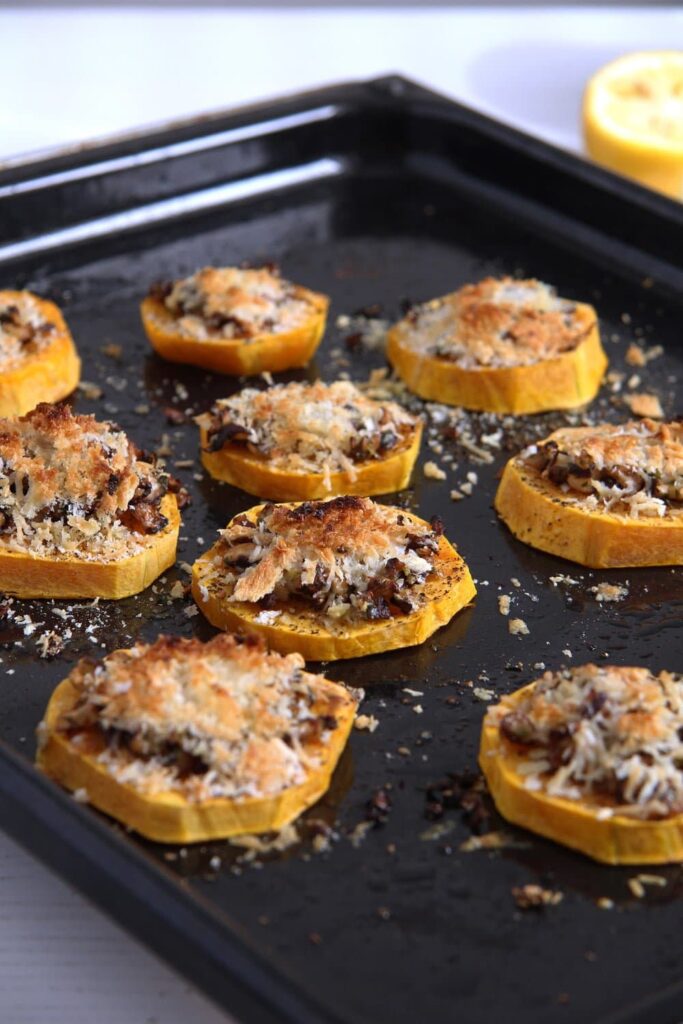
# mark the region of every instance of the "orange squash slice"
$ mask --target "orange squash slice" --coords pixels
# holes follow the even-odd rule
[[[682,778],[673,753],[680,745],[677,731],[683,724],[683,680],[666,672],[654,677],[647,669],[589,665],[549,674],[510,695],[488,710],[482,730],[479,762],[498,810],[508,820],[607,864],[660,864],[683,861]]]
[[[608,362],[601,344],[595,311],[591,306],[558,298],[548,286],[532,280],[488,279],[417,307],[387,332],[387,358],[409,389],[424,399],[471,409],[506,414],[528,414],[583,405],[595,397]]]
[[[256,496],[279,501],[311,500],[342,494],[364,495],[385,494],[407,487],[421,442],[422,422],[393,402],[379,402],[366,398],[351,382],[339,381],[328,385],[319,381],[312,384],[293,383],[273,386],[261,392],[251,388],[215,404],[211,411],[199,417],[203,465],[214,478],[231,483]]]
[[[141,304],[143,326],[154,349],[164,358],[173,362],[186,363],[228,375],[254,375],[264,372],[277,372],[307,365],[312,358],[323,336],[329,302],[326,296],[286,281],[273,269],[206,268],[191,277],[174,283],[155,285]]]
[[[610,568],[683,564],[683,510],[680,480],[683,475],[683,428],[679,423],[661,424],[646,420],[615,426],[561,429],[507,462],[495,499],[496,510],[515,537],[536,548],[592,568]]]
[[[92,662],[82,661],[54,691],[39,730],[38,766],[52,778],[110,816],[152,840],[164,843],[190,843],[283,829],[325,793],[350,732],[361,693],[305,671],[302,657],[268,654],[261,644],[221,635],[204,644],[197,640],[161,637],[154,643],[117,651],[102,659],[95,677]]]
[[[326,660],[349,658],[420,644],[472,600],[476,592],[467,565],[437,528],[402,510],[379,505],[366,498],[345,496],[326,502],[310,502],[254,507],[232,520],[217,543],[193,565],[192,592],[199,607],[212,624],[221,629],[258,633],[275,651],[300,651],[307,659]],[[229,568],[249,558],[256,537],[263,546],[260,561],[243,571]]]
[[[174,562],[180,522],[177,496],[178,482],[158,470],[115,424],[97,421],[91,416],[74,416],[68,407],[42,404],[22,418],[0,420],[0,590],[24,598],[120,598],[141,591]]]
[[[0,292],[0,417],[23,415],[42,402],[56,402],[68,396],[77,387],[80,377],[80,361],[72,337],[61,312],[55,304],[26,291],[4,290]]]

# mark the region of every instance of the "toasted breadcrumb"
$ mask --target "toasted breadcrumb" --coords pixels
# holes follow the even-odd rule
[[[629,594],[628,587],[618,584],[612,584],[604,582],[590,588],[590,591],[595,594],[597,602],[613,602],[620,601]]]
[[[656,395],[643,393],[637,393],[625,396],[623,400],[634,415],[645,418],[660,419],[664,418],[664,412],[659,399]]]
[[[559,891],[555,891],[544,888],[537,884],[528,884],[521,886],[516,886],[512,888],[512,892],[513,898],[518,908],[523,910],[534,909],[541,909],[547,906],[551,906],[559,904],[563,898],[563,893]]]
[[[375,716],[371,715],[361,714],[362,715],[357,715],[354,721],[354,727],[359,730],[364,730],[373,733],[379,726],[379,721]]]
[[[512,635],[529,635],[529,629],[525,621],[520,618],[509,619],[508,629]]]
[[[447,479],[447,474],[442,468],[438,466],[436,462],[430,460],[423,464],[423,473],[426,478],[442,481]]]
[[[503,594],[498,597],[498,603],[499,611],[501,615],[505,616],[509,615],[511,600],[510,596]]]
[[[641,367],[646,365],[646,359],[643,350],[636,343],[631,343],[628,347],[625,358],[628,365]]]

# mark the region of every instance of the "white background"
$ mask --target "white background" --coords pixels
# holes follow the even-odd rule
[[[0,11],[0,158],[242,103],[337,80],[401,72],[561,146],[580,150],[579,113],[583,83],[600,64],[629,49],[683,47],[683,10],[663,7],[600,8],[580,7],[413,9],[213,9],[52,8],[6,8]],[[0,836],[0,1021],[15,1024],[214,1024],[227,1019],[147,952],[10,842]]]

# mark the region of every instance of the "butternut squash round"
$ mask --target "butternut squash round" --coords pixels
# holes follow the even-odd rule
[[[507,462],[495,499],[495,509],[515,537],[537,549],[591,568],[616,568],[683,564],[683,509],[671,507],[663,518],[634,517],[613,512],[601,507],[590,509],[570,501],[560,488],[516,457]]]
[[[52,403],[59,401],[72,393],[79,383],[81,363],[69,329],[59,308],[54,303],[27,292],[3,289],[0,293],[0,304],[20,303],[23,298],[30,297],[45,321],[53,326],[49,342],[37,352],[27,354],[17,366],[0,373],[0,417],[22,416],[42,402]]]
[[[167,569],[174,565],[180,525],[180,517],[175,495],[167,494],[162,499],[160,511],[168,520],[168,525],[160,532],[142,537],[143,550],[119,560],[103,561],[86,560],[58,554],[46,557],[3,549],[0,541],[0,591],[21,598],[85,598],[120,599],[140,592],[145,589]]]
[[[118,781],[98,759],[104,748],[104,740],[94,733],[87,748],[74,745],[66,734],[57,731],[56,724],[62,715],[74,706],[78,693],[72,680],[73,673],[58,685],[50,699],[44,718],[44,739],[37,754],[37,765],[47,775],[72,792],[84,790],[89,804],[149,839],[161,843],[196,843],[242,835],[278,831],[296,819],[328,790],[335,767],[344,749],[356,712],[356,701],[350,698],[335,710],[337,724],[328,741],[319,767],[309,769],[304,781],[270,797],[214,798],[200,802],[192,802],[182,793],[172,789],[151,794],[143,793],[129,784]]]
[[[327,297],[298,286],[295,293],[311,305],[311,314],[307,321],[297,328],[277,333],[263,333],[249,339],[240,338],[196,340],[182,334],[177,327],[175,318],[158,298],[147,296],[141,304],[141,314],[144,328],[152,346],[161,357],[172,362],[189,364],[226,375],[256,375],[266,371],[273,373],[306,366],[313,357],[324,334],[329,301]]]
[[[228,601],[218,585],[212,582],[212,559],[220,548],[220,541],[193,564],[192,592],[197,605],[209,621],[219,629],[253,633],[262,636],[270,648],[283,653],[300,652],[306,659],[324,661],[352,658],[421,644],[475,598],[476,590],[467,565],[447,539],[441,535],[434,561],[434,570],[421,586],[420,606],[416,610],[390,619],[341,624],[329,621],[303,602],[272,605],[280,613],[275,623],[264,622],[261,608],[256,603]],[[420,527],[430,528],[424,520],[405,511],[404,516]],[[263,506],[259,505],[242,514],[254,521]]]
[[[206,427],[200,427],[201,462],[213,478],[230,483],[255,496],[275,501],[298,501],[319,499],[345,494],[370,496],[395,492],[408,487],[420,446],[422,434],[422,422],[418,421],[415,430],[385,456],[356,463],[354,476],[347,471],[331,472],[328,486],[323,473],[294,471],[277,468],[271,465],[267,457],[246,450],[244,445],[228,443],[216,453],[208,451],[208,435]]]
[[[578,800],[552,796],[540,789],[525,788],[525,776],[517,770],[525,755],[502,735],[498,726],[491,721],[497,711],[494,706],[488,712],[482,728],[479,762],[497,809],[507,820],[587,855],[595,860],[612,865],[647,864],[652,865],[683,861],[683,813],[660,820],[644,820],[614,813],[608,817],[604,816],[605,803],[594,799],[588,794]],[[506,698],[506,710],[513,711],[537,683],[531,683]]]
[[[608,362],[601,343],[595,310],[589,305],[578,303],[575,308],[575,318],[584,326],[585,334],[575,348],[549,359],[543,359],[529,365],[465,368],[453,360],[419,352],[405,340],[410,326],[406,319],[390,328],[387,337],[387,358],[409,389],[423,399],[474,410],[519,415],[580,406],[592,400],[597,393]]]

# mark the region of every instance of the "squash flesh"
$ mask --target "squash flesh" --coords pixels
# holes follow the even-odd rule
[[[419,421],[410,440],[386,457],[358,463],[355,478],[346,471],[330,473],[330,489],[326,488],[322,473],[293,472],[271,466],[266,458],[245,451],[243,447],[229,444],[217,452],[208,452],[208,431],[201,427],[201,462],[213,478],[230,483],[255,496],[276,501],[297,501],[321,499],[345,494],[367,496],[389,493],[401,490],[408,486],[421,442],[422,425]]]
[[[355,704],[351,702],[337,714],[338,725],[331,735],[320,767],[310,771],[305,781],[270,797],[251,797],[239,799],[215,798],[199,803],[189,802],[182,793],[173,790],[152,794],[142,794],[130,785],[117,781],[97,759],[97,753],[85,753],[74,746],[67,737],[55,731],[56,722],[74,703],[77,691],[68,677],[60,683],[52,695],[45,716],[48,738],[37,755],[37,765],[47,775],[71,791],[85,789],[90,804],[151,840],[163,843],[192,843],[279,830],[297,818],[327,791],[338,760],[344,748],[355,717]]]
[[[391,619],[343,625],[321,624],[320,615],[305,605],[272,606],[281,612],[276,623],[258,622],[262,610],[259,606],[245,602],[229,602],[204,585],[216,545],[194,563],[192,575],[192,593],[197,605],[212,625],[222,630],[255,633],[263,637],[269,647],[281,653],[300,652],[306,659],[326,661],[356,657],[421,644],[474,598],[476,590],[467,565],[447,539],[441,535],[434,563],[435,570],[420,588],[425,599],[415,611]],[[244,513],[252,519],[256,518],[262,506],[257,506]],[[429,526],[424,521],[415,516],[409,516],[418,526]]]
[[[39,352],[31,355],[18,366],[0,374],[0,417],[22,416],[42,402],[54,403],[63,399],[73,392],[79,383],[81,364],[71,334],[60,310],[54,303],[32,296],[44,319],[56,328],[51,337],[50,344]],[[23,292],[6,290],[1,294],[9,303],[20,300]]]
[[[482,729],[479,762],[497,809],[507,820],[608,864],[661,864],[683,861],[683,815],[679,814],[663,820],[640,820],[615,813],[609,818],[599,818],[598,813],[606,804],[592,801],[589,795],[583,800],[577,801],[549,795],[541,790],[528,790],[524,784],[524,776],[518,772],[518,766],[524,755],[517,751],[514,745],[501,736],[497,725],[489,724],[486,718]],[[535,683],[516,691],[509,700],[508,708],[511,712]]]
[[[495,509],[516,538],[536,548],[591,568],[617,568],[683,564],[683,510],[669,509],[666,516],[661,518],[645,517],[635,518],[598,509],[587,509],[568,502],[558,487],[545,479],[537,471],[522,467],[514,457],[506,465],[495,499]]]
[[[298,294],[309,301],[313,308],[310,318],[299,327],[276,334],[262,334],[246,341],[242,339],[193,340],[179,333],[175,328],[174,318],[159,300],[147,295],[141,304],[141,315],[145,331],[152,346],[158,354],[169,361],[194,365],[226,375],[255,375],[265,371],[276,372],[306,366],[314,356],[324,333],[329,302],[327,297],[299,287]]]
[[[161,511],[170,521],[163,531],[148,536],[143,550],[116,561],[89,561],[66,556],[43,557],[20,552],[0,550],[0,591],[21,598],[86,598],[119,599],[141,592],[166,570],[174,564],[180,525],[180,517],[175,496],[167,494],[162,500]]]
[[[389,330],[387,338],[387,358],[409,389],[424,399],[476,410],[515,415],[529,414],[584,405],[595,397],[608,364],[601,342],[594,309],[587,304],[576,304],[576,317],[586,328],[587,334],[572,351],[526,366],[463,368],[453,361],[421,354],[402,341],[396,325]]]

